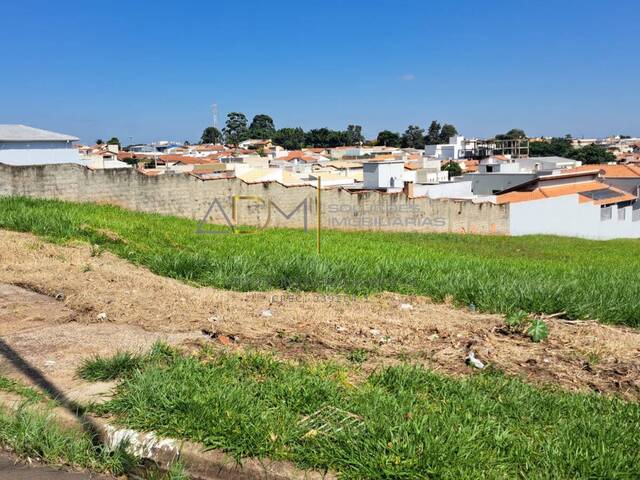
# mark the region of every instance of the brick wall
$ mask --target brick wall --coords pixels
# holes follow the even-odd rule
[[[251,225],[266,224],[284,227],[304,227],[306,206],[308,228],[315,228],[316,216],[316,188],[310,186],[298,187],[285,187],[277,183],[248,184],[238,179],[221,179],[204,181],[186,174],[153,176],[146,176],[132,169],[94,171],[78,165],[69,164],[16,167],[0,164],[0,195],[11,195],[113,204],[132,210],[174,215],[201,220],[207,215],[207,222],[222,224],[226,221],[223,212],[231,219],[231,197],[235,195],[258,196],[263,200],[238,200],[237,207],[239,223]],[[394,194],[375,192],[350,193],[342,189],[331,188],[322,191],[322,222],[324,227],[337,229],[509,234],[509,213],[507,205],[475,204],[469,201],[435,200],[424,198],[409,199],[404,193]],[[285,219],[278,209],[291,217]],[[290,214],[299,205],[298,211]]]

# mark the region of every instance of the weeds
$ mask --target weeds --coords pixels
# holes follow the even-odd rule
[[[0,407],[0,442],[3,446],[8,447],[18,456],[39,459],[46,463],[57,465],[66,465],[75,467],[107,472],[117,475],[122,475],[132,469],[137,463],[134,457],[127,453],[123,445],[112,453],[104,447],[94,445],[91,439],[87,434],[73,430],[67,430],[57,425],[51,415],[23,406],[14,413],[9,413]]]
[[[350,351],[346,358],[351,362],[357,364],[362,364],[368,359],[369,355],[368,351],[364,349],[357,349]]]
[[[547,338],[549,333],[548,327],[546,323],[539,319],[535,319],[531,321],[531,322],[529,327],[526,332],[531,338],[533,342],[539,342]]]
[[[319,363],[290,364],[258,353],[218,354],[209,351],[203,359],[173,355],[161,361],[146,359],[141,368],[122,380],[113,399],[100,407],[102,413],[113,415],[130,428],[156,432],[160,435],[202,442],[208,448],[221,448],[238,458],[249,456],[291,460],[300,466],[334,470],[344,478],[612,478],[637,478],[640,474],[640,446],[637,433],[640,422],[640,405],[593,394],[576,394],[537,388],[495,372],[459,379],[445,377],[416,366],[397,366],[380,369],[355,385],[342,381],[347,371],[338,365]]]
[[[549,332],[547,324],[542,319],[532,319],[525,311],[518,311],[506,316],[505,322],[509,330],[513,333],[524,333],[530,337],[534,343],[540,342],[548,337]]]

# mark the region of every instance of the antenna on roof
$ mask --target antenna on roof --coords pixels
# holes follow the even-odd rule
[[[213,127],[216,128],[217,128],[218,124],[218,105],[214,103],[212,106],[213,122]]]

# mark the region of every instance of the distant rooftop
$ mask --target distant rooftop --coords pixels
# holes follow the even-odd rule
[[[73,136],[35,128],[18,124],[0,124],[0,142],[27,142],[50,141],[67,141],[71,142],[80,140],[78,138]]]

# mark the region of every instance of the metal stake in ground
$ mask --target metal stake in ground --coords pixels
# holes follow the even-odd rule
[[[317,229],[316,227],[317,233],[317,253],[320,254],[321,252],[321,179],[320,174],[318,174],[317,183]]]

